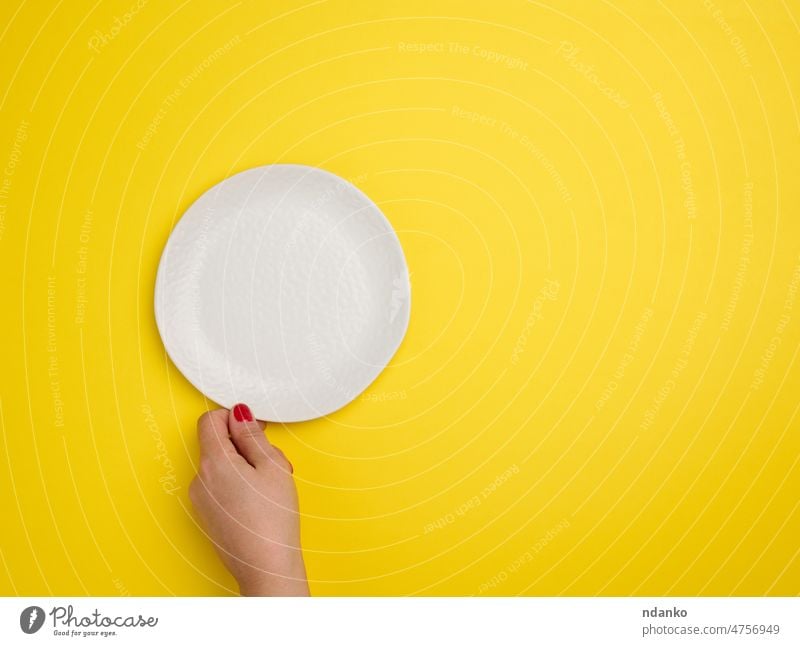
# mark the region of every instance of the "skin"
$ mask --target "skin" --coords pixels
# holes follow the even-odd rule
[[[309,592],[300,543],[298,500],[292,466],[281,450],[270,443],[264,432],[265,424],[257,421],[237,421],[232,411],[218,409],[206,413],[199,418],[197,426],[200,450],[199,471],[189,486],[189,496],[208,535],[225,565],[238,582],[241,594],[245,596],[307,596]]]

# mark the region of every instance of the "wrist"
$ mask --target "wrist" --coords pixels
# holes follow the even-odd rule
[[[254,597],[262,596],[266,597],[271,596],[310,596],[307,582],[302,579],[294,579],[272,575],[268,575],[259,581],[250,581],[240,584],[239,588],[241,596]]]
[[[237,577],[241,596],[309,596],[309,590],[304,566],[301,559],[300,562],[280,573],[269,573],[261,571],[253,572],[246,576]]]

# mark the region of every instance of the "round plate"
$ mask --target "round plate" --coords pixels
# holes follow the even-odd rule
[[[162,254],[155,285],[155,319],[167,353],[184,376],[208,398],[228,408],[240,401],[248,404],[258,419],[285,422],[308,420],[328,414],[351,402],[377,377],[399,347],[408,326],[410,303],[408,272],[402,249],[393,229],[376,205],[350,182],[321,169],[298,165],[269,165],[248,170],[228,178],[202,195],[177,223]]]

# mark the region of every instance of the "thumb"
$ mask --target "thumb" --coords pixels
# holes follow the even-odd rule
[[[249,407],[245,404],[239,403],[232,408],[229,414],[228,425],[231,439],[239,454],[254,467],[269,460],[271,446],[264,433],[265,423],[256,421]]]

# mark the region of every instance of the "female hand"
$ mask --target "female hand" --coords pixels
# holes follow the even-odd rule
[[[293,468],[281,450],[270,444],[264,433],[264,423],[255,421],[247,405],[237,404],[231,411],[220,409],[207,412],[197,420],[200,450],[199,471],[189,487],[189,496],[222,560],[238,582],[241,594],[251,596],[303,596],[309,593],[301,549],[297,492],[292,475]]]

